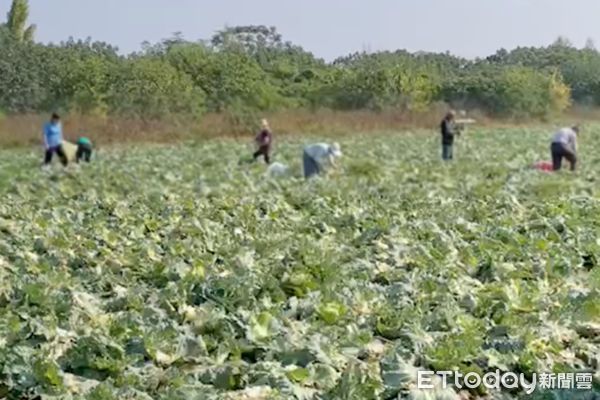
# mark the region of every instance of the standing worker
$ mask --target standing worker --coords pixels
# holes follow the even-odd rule
[[[551,146],[551,151],[553,166],[553,170],[556,171],[560,170],[562,166],[562,158],[569,160],[571,172],[576,169],[577,158],[576,154],[577,150],[577,136],[580,130],[579,126],[574,126],[570,128],[563,128],[556,132],[553,138]]]
[[[329,167],[336,167],[336,159],[342,157],[341,149],[339,143],[334,143],[331,145],[324,143],[317,143],[305,147],[303,155],[303,163],[304,175],[306,179],[319,174]]]
[[[441,123],[442,149],[442,159],[446,161],[453,159],[453,150],[454,136],[459,133],[455,124],[455,114],[453,111],[449,111]]]
[[[49,165],[55,152],[58,156],[63,166],[68,166],[68,159],[63,147],[63,143],[62,126],[60,122],[60,116],[54,112],[49,122],[45,124],[43,132],[45,148],[45,152],[44,165]]]
[[[84,137],[80,137],[77,142],[76,161],[78,163],[83,159],[84,161],[89,163],[91,161],[92,149],[93,149],[92,142],[88,138]]]
[[[266,163],[270,165],[270,155],[272,146],[272,142],[273,136],[267,120],[263,119],[262,121],[261,130],[258,134],[255,139],[258,149],[253,155],[254,162],[260,156],[262,155]]]

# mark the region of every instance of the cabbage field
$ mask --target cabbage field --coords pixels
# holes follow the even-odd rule
[[[251,149],[245,142],[221,141],[164,146],[150,145],[101,149],[94,163],[77,168],[41,170],[39,151],[0,151],[0,396],[12,399],[254,399],[527,399],[598,399],[600,395],[600,153],[600,126],[586,128],[582,134],[580,171],[551,174],[529,169],[534,162],[548,159],[551,129],[478,129],[468,132],[456,143],[454,163],[441,163],[438,134],[429,132],[339,138],[345,156],[338,172],[306,183],[301,177],[302,144],[316,138],[287,138],[277,141],[275,160],[291,166],[291,177],[265,177],[265,165],[246,163]],[[496,369],[531,375],[537,372],[590,372],[595,374],[592,390],[538,390],[531,396],[517,390],[416,389],[416,370],[488,371]]]

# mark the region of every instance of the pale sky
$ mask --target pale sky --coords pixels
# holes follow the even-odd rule
[[[328,60],[356,51],[407,49],[413,51],[447,51],[470,58],[492,54],[499,48],[550,44],[560,35],[566,36],[577,46],[583,46],[589,36],[600,45],[600,0],[249,0],[30,0],[31,13],[30,20],[38,25],[37,40],[44,42],[58,42],[72,36],[76,38],[90,37],[118,46],[122,52],[137,51],[144,40],[155,42],[179,31],[189,40],[210,38],[214,32],[226,26],[257,24],[275,25],[285,38]],[[11,0],[0,0],[0,16],[6,15]]]

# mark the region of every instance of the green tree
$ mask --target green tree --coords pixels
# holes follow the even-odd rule
[[[299,108],[315,110],[321,108],[352,110],[421,110],[436,102],[444,102],[460,108],[477,108],[491,115],[519,117],[544,117],[551,113],[562,112],[570,103],[600,105],[600,54],[590,45],[583,49],[577,49],[562,39],[547,47],[524,47],[509,51],[502,49],[482,60],[466,60],[447,53],[411,53],[405,50],[349,54],[328,64],[302,48],[284,40],[275,28],[254,25],[226,28],[207,41],[190,42],[178,33],[155,44],[145,43],[142,52],[123,56],[110,44],[70,38],[57,45],[43,45],[26,40],[27,2],[14,1],[8,23],[0,29],[0,109],[7,113],[71,110],[83,113],[128,115],[149,118],[165,118],[176,114],[198,115],[205,111],[225,114],[243,130],[266,111]]]
[[[437,96],[439,82],[438,65],[420,58],[425,55],[413,56],[406,52],[384,52],[373,54],[355,54],[343,59],[338,59],[334,64],[338,70],[338,79],[333,83],[334,89],[324,91],[332,94],[331,106],[343,109],[359,109],[366,108],[378,110],[386,108],[394,108],[402,110],[413,109],[421,109],[428,106]]]
[[[586,50],[597,51],[596,45],[594,40],[592,38],[588,38],[585,43],[585,47],[584,47]]]
[[[229,48],[216,51],[201,44],[186,43],[174,46],[168,51],[166,58],[177,70],[189,76],[196,86],[202,89],[207,96],[207,105],[210,110],[218,112],[225,111],[241,104],[257,110],[265,110],[275,108],[277,93],[274,87],[270,84],[269,77],[254,59],[244,52]]]
[[[278,33],[276,28],[257,25],[252,25],[248,26],[243,26],[229,27],[216,33],[211,40],[212,45],[218,49],[229,48],[233,46],[237,46],[247,53],[254,55],[266,49],[282,48],[286,45],[282,40],[282,36]]]
[[[442,98],[449,102],[465,108],[477,108],[485,110],[494,115],[519,118],[526,117],[545,117],[554,112],[562,112],[569,103],[569,91],[558,72],[548,73],[529,67],[517,65],[511,65],[505,66],[484,62],[470,66],[453,79],[445,82],[442,91]]]
[[[560,47],[569,48],[573,47],[572,43],[567,37],[563,36],[559,36],[552,45],[552,46],[556,47]]]
[[[9,31],[18,42],[33,42],[36,26],[34,25],[27,26],[27,22],[29,15],[29,7],[28,0],[13,0],[12,4],[7,17],[7,21],[6,25]]]
[[[112,68],[107,80],[110,84],[106,99],[110,113],[140,117],[144,119],[157,119],[181,115],[185,116],[198,117],[202,114],[205,104],[205,95],[203,91],[194,85],[192,80],[186,75],[180,73],[172,66],[163,60],[143,57],[127,60],[118,64],[116,68]]]
[[[0,32],[0,86],[0,110],[12,113],[46,111],[45,105],[48,97],[48,81],[44,79],[45,70],[44,55],[45,49],[32,43],[20,43],[5,29],[4,33]]]
[[[44,55],[44,63],[43,78],[49,93],[46,108],[59,109],[66,111],[72,110],[84,113],[90,113],[104,115],[109,107],[108,100],[112,71],[118,68],[122,58],[117,55],[117,49],[103,42],[93,42],[89,39],[77,41],[71,39],[56,46],[43,46]]]

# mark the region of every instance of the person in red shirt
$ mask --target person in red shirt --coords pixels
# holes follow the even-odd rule
[[[263,118],[261,130],[258,134],[255,139],[258,149],[253,155],[253,159],[255,160],[262,155],[266,163],[270,165],[270,155],[272,146],[272,142],[273,136],[267,120]]]

